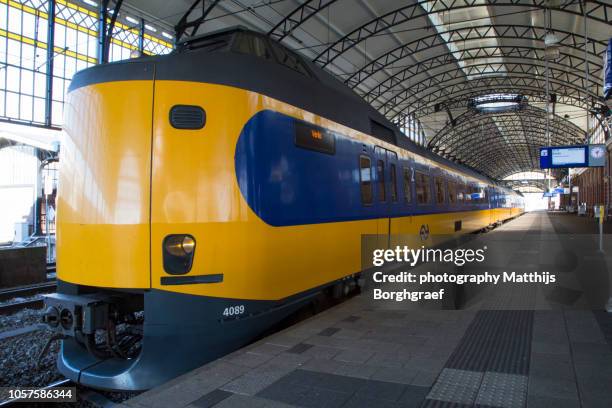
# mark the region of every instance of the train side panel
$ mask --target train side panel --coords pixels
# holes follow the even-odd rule
[[[388,233],[391,215],[391,233],[418,236],[424,224],[432,234],[454,234],[456,221],[462,221],[461,233],[477,230],[490,224],[492,212],[483,204],[479,210],[413,214],[405,207],[403,214],[382,211],[376,202],[365,208],[360,201],[358,178],[358,157],[363,145],[372,143],[371,138],[307,112],[259,94],[226,86],[172,81],[156,81],[155,92],[151,221],[152,287],[167,291],[228,299],[277,300],[309,290],[357,272],[361,269],[360,249],[362,234]],[[193,267],[185,276],[223,275],[222,281],[208,284],[163,285],[161,279],[169,275],[163,270],[162,243],[167,234],[192,234],[197,239]],[[332,156],[296,148],[284,118],[292,118],[315,124],[348,137]],[[168,113],[173,105],[200,105],[206,112],[206,126],[200,130],[173,129],[168,120]],[[400,153],[400,159],[407,160],[406,154]],[[299,196],[308,191],[310,196]],[[398,149],[387,144],[388,149]]]
[[[376,234],[376,219],[312,225],[277,227],[266,224],[249,206],[243,197],[235,174],[234,159],[236,144],[245,124],[256,113],[265,109],[276,109],[294,117],[313,121],[321,119],[290,106],[254,93],[225,86],[166,81],[156,81],[153,166],[152,217],[152,286],[162,290],[230,299],[275,300],[299,293],[356,272],[360,269],[359,247],[362,233]],[[161,278],[169,275],[163,270],[162,243],[165,236],[177,233],[191,233],[197,241],[192,270],[184,276],[223,274],[223,281],[211,284],[161,285]],[[174,104],[192,104],[201,106],[206,111],[207,123],[201,131],[174,130],[168,123],[168,112]]]

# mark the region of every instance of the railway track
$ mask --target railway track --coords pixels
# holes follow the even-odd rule
[[[41,309],[45,302],[41,299],[35,299],[33,300],[26,300],[22,301],[14,302],[4,305],[0,305],[0,315],[9,315],[17,312],[24,309]]]
[[[50,282],[45,282],[38,284],[5,289],[0,290],[0,302],[2,302],[19,297],[26,297],[31,296],[42,293],[48,293],[52,292],[56,290],[56,284],[55,280]]]
[[[39,284],[1,290],[0,291],[0,302],[6,302],[16,298],[25,298],[34,296],[38,294],[49,293],[56,291],[56,281],[52,281]],[[35,309],[39,309],[43,307],[43,299],[26,299],[0,305],[0,315],[8,315],[27,308]]]

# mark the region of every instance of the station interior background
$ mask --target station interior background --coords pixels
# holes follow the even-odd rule
[[[98,3],[91,1],[58,1],[54,3],[53,47],[49,50],[49,0],[25,0],[13,1],[1,0],[0,6],[0,245],[40,245],[48,242],[51,246],[50,261],[54,258],[54,213],[59,163],[57,159],[62,135],[63,105],[68,87],[75,72],[96,64],[98,60]],[[169,53],[173,49],[172,36],[158,25],[125,13],[116,25],[110,47],[109,62],[127,59],[135,52],[148,55]]]
[[[90,0],[0,0],[0,209],[0,245],[45,243],[53,247],[55,197],[57,189],[58,156],[65,96],[71,79],[75,72],[99,62],[99,2]],[[435,2],[422,2],[428,24],[449,44],[445,58],[457,58],[462,79],[479,80],[499,75],[510,77],[508,70],[515,68],[514,60],[505,60],[501,52],[519,44],[533,50],[535,56],[542,57],[548,50],[538,50],[545,31],[536,31],[540,39],[517,38],[505,39],[479,35],[468,41],[455,41],[451,36],[484,24],[504,24],[512,18],[525,25],[529,16],[534,27],[548,26],[557,30],[557,40],[569,40],[566,34],[575,28],[577,34],[573,41],[578,42],[582,24],[578,15],[552,12],[548,22],[541,6],[567,7],[552,0],[531,10],[518,11],[499,9],[495,14],[483,7],[454,9]],[[525,194],[528,210],[556,208],[575,211],[580,204],[584,204],[587,216],[593,216],[595,205],[609,206],[610,189],[608,181],[609,159],[607,168],[575,169],[569,174],[553,174],[535,169],[500,175],[500,182]],[[109,62],[127,59],[134,55],[166,54],[172,51],[175,38],[171,22],[179,19],[189,1],[173,5],[156,2],[130,1],[121,9],[111,36]],[[447,110],[438,108],[428,101],[424,110],[406,113],[392,111],[397,107],[379,106],[393,119],[408,138],[445,156],[449,155],[439,137],[446,132],[458,134],[465,116],[467,123],[477,123],[482,132],[504,133],[512,121],[493,116],[469,117],[464,108]],[[238,23],[250,27],[276,27],[268,15],[289,13],[294,3],[221,2],[210,18],[208,31]],[[608,130],[601,119],[602,114],[571,103],[580,99],[573,95],[560,95],[552,105],[554,120],[561,118],[565,129],[580,129],[588,143],[606,143]],[[339,5],[331,5],[322,15],[308,22],[308,29],[298,30],[287,38],[288,45],[310,58],[316,57],[317,42],[327,37],[331,44],[340,31],[329,31],[330,12],[337,13]],[[389,46],[381,42],[410,38],[400,29],[394,36],[380,36],[352,50],[325,66],[342,80],[347,77],[346,70],[368,61],[368,51]],[[593,51],[589,57],[590,83],[601,83],[602,49],[597,41],[606,36],[605,18],[593,7],[587,33],[593,38]],[[544,111],[551,107],[539,94],[529,100],[530,116],[537,126],[543,126]],[[548,199],[542,193],[570,180],[577,191]],[[354,88],[368,99],[373,89],[365,90],[379,74],[375,73]],[[581,58],[580,43],[575,43],[572,49],[562,47],[564,62],[569,58]],[[527,68],[541,84],[545,73],[543,60]],[[461,60],[479,47],[490,53],[487,57]],[[561,92],[561,88],[553,66],[551,92]],[[414,35],[428,31],[423,28],[409,28]],[[583,65],[576,65],[570,73],[578,75]],[[394,9],[388,2],[382,2],[376,7]],[[601,85],[593,85],[589,92],[599,93]],[[572,84],[572,92],[584,82]],[[334,26],[347,23],[338,18]],[[497,95],[503,97],[513,96],[507,92]],[[483,163],[474,161],[477,170]],[[525,163],[516,163],[517,169]]]

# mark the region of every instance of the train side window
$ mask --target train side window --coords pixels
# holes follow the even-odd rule
[[[477,204],[480,202],[479,194],[479,190],[477,186],[475,185],[473,185],[469,187],[470,191],[471,199],[472,203]]]
[[[469,184],[465,184],[463,185],[464,193],[464,200],[467,204],[471,203],[472,196],[471,195],[471,186],[467,185]]]
[[[368,156],[362,155],[359,157],[360,173],[360,181],[361,199],[362,203],[367,205],[372,204],[373,198],[372,184],[371,171],[371,160]]]
[[[416,172],[416,196],[418,204],[429,204],[430,200],[430,181],[428,176],[420,172]]]
[[[411,172],[410,168],[404,167],[403,170],[403,179],[404,195],[404,199],[406,203],[410,203],[412,198],[411,193]]]
[[[479,204],[483,202],[482,197],[482,191],[480,187],[476,185],[476,186],[473,187],[474,195],[474,202],[477,204]]]
[[[382,160],[378,160],[377,163],[377,177],[378,193],[378,197],[379,201],[386,201],[385,181],[384,172],[384,161]]]
[[[395,164],[390,164],[390,179],[391,187],[390,185],[391,191],[391,201],[396,202],[398,198],[397,195],[397,185],[396,168]]]
[[[457,195],[456,183],[453,181],[449,181],[447,182],[448,190],[448,196],[449,202],[450,204],[454,204],[456,203]]]
[[[434,177],[435,188],[436,196],[436,203],[439,204],[443,204],[444,202],[444,194],[445,196],[444,187],[444,179],[440,177]]]

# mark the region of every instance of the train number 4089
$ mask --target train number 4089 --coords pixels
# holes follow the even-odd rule
[[[223,312],[223,316],[226,317],[230,317],[240,315],[244,313],[245,311],[245,306],[243,305],[238,305],[234,306],[226,307]]]

